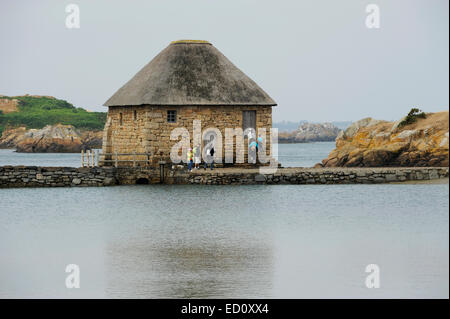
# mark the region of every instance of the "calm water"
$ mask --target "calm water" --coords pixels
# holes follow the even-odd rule
[[[316,298],[379,297],[449,298],[449,185],[436,185],[354,185],[205,186],[126,186],[106,188],[0,189],[0,297],[68,297],[207,298],[223,297]],[[79,265],[81,270],[81,289],[65,289],[65,266],[72,263]],[[381,289],[365,288],[365,266],[378,263],[381,271]]]
[[[291,144],[279,144],[279,160],[283,165],[285,167],[295,166],[310,167],[326,158],[330,152],[335,148],[335,142],[319,142],[315,143]],[[81,159],[80,154],[74,154],[54,153],[50,154],[46,153],[35,153],[31,154],[17,153],[12,150],[5,150],[0,149],[0,166],[5,165],[25,165],[48,166],[58,166],[81,167]]]
[[[68,167],[81,167],[81,154],[77,153],[18,153],[11,149],[0,149],[0,166],[9,165],[41,166]]]
[[[334,298],[449,297],[449,185],[402,185],[203,186],[126,186],[106,188],[0,189],[0,297],[42,297],[207,298]],[[334,143],[280,145],[280,161],[286,166],[311,166],[325,158],[334,147]],[[0,149],[0,165],[79,166],[80,154],[22,154]],[[76,263],[81,268],[81,288],[69,290],[65,286],[65,266]],[[365,267],[369,264],[378,264],[381,272],[381,289],[365,288]]]

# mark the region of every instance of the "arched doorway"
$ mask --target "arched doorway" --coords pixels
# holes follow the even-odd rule
[[[148,178],[140,177],[142,178],[138,178],[136,181],[136,185],[147,185],[149,184],[149,180]]]

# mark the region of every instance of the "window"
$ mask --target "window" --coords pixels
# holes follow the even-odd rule
[[[243,111],[243,122],[242,120],[243,126],[243,130],[245,133],[245,130],[249,128],[254,128],[252,129],[256,130],[256,111]]]
[[[122,126],[123,124],[123,114],[121,113],[119,113],[119,125]]]
[[[174,110],[168,110],[167,113],[167,122],[170,123],[176,123],[176,111]]]
[[[137,119],[137,112],[138,111],[134,110],[133,115],[133,120],[136,121]]]

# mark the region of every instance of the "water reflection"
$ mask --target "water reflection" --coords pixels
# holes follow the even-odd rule
[[[442,185],[366,185],[202,186],[130,186],[106,188],[0,189],[0,298],[101,298],[105,297],[148,298],[362,298],[448,298],[448,258],[449,246],[448,184]],[[365,284],[365,266],[371,263],[379,264],[382,270],[382,289],[366,289]],[[65,266],[71,262],[81,267],[81,289],[67,289],[65,285]]]
[[[273,260],[272,249],[269,243],[262,238],[255,241],[248,238],[196,238],[189,241],[179,240],[170,241],[149,237],[147,242],[127,243],[119,246],[110,247],[107,258],[108,270],[107,294],[111,297],[174,298],[234,298],[250,296],[263,298],[271,295],[273,268]]]

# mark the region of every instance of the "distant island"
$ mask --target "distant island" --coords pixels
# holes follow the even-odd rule
[[[292,132],[296,130],[302,125],[308,123],[319,124],[311,121],[302,120],[300,121],[288,121],[282,120],[284,121],[273,122],[272,126],[273,128],[277,128],[279,132]],[[332,121],[328,123],[330,123],[335,126],[342,130],[344,130],[352,124],[352,121]]]
[[[278,143],[299,143],[318,142],[335,141],[336,138],[341,131],[341,129],[331,123],[312,123],[304,122],[295,130],[291,132],[279,132],[278,137]]]
[[[90,112],[80,107],[76,108],[68,102],[51,96],[28,95],[20,96],[8,96],[0,95],[0,148],[14,148],[20,152],[79,152],[83,149],[87,149],[101,147],[102,132],[106,118],[106,112]]]

